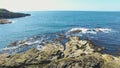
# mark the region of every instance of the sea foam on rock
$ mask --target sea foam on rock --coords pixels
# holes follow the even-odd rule
[[[107,54],[101,54],[101,53],[96,51],[96,46],[89,41],[87,40],[80,40],[80,38],[78,37],[69,37],[69,40],[63,45],[60,43],[59,42],[55,43],[47,43],[42,45],[41,50],[37,50],[36,48],[32,48],[22,53],[14,54],[15,55],[1,54],[0,56],[1,60],[0,58],[0,67],[3,68],[119,68],[120,66],[120,58],[118,55],[117,57]]]

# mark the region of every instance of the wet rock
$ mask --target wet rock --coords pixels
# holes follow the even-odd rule
[[[7,46],[10,47],[17,46],[17,42],[19,41],[16,41],[12,43]]]
[[[59,34],[58,37],[60,38],[64,38],[67,37],[63,34]]]
[[[98,47],[95,47],[95,51],[98,52],[100,52],[104,50],[105,48],[100,46],[96,46]]]
[[[59,42],[59,43],[64,39],[67,37],[63,34],[58,34],[57,37],[54,42]]]
[[[71,33],[78,33],[83,31],[81,30],[73,30],[75,31],[71,31]]]
[[[13,22],[7,19],[0,19],[0,24],[9,24]]]

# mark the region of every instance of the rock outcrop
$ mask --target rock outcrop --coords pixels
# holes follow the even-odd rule
[[[30,14],[19,13],[11,12],[5,9],[0,9],[0,24],[9,24],[13,22],[7,19],[14,18],[18,18],[28,16],[30,16]]]
[[[17,18],[21,17],[30,16],[30,14],[19,13],[11,12],[5,9],[0,9],[0,19],[4,19],[13,18]]]
[[[68,43],[67,41],[65,45],[61,45],[63,44],[56,42],[58,43],[47,43],[41,46],[39,50],[35,48],[29,49],[29,50],[25,52],[12,55],[6,54],[1,54],[0,57],[0,68],[119,68],[120,66],[120,58],[119,56],[117,57],[107,54],[102,54],[97,50],[103,50],[93,45],[90,41],[86,40],[80,40],[79,37],[70,37]]]

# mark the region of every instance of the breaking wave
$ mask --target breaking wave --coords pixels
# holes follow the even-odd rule
[[[45,44],[47,42],[51,42],[48,40],[49,38],[44,36],[43,34],[41,37],[36,36],[31,38],[27,38],[23,40],[19,41],[17,41],[10,43],[7,47],[0,49],[0,53],[9,53],[10,54],[17,53],[21,52],[30,48],[36,47],[36,49],[40,50],[41,44]]]
[[[112,29],[106,28],[74,28],[70,29],[67,33],[66,31],[66,34],[75,33],[88,34],[86,33],[95,34],[102,32],[103,33],[108,33],[112,31]]]

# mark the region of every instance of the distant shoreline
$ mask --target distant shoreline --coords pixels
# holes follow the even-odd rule
[[[0,9],[0,19],[5,19],[16,18],[28,16],[30,16],[30,14],[18,13],[9,11],[5,9]]]
[[[30,16],[30,14],[18,13],[12,12],[5,9],[0,9],[0,24],[9,24],[13,22],[7,19],[15,18],[18,18],[28,16]]]

